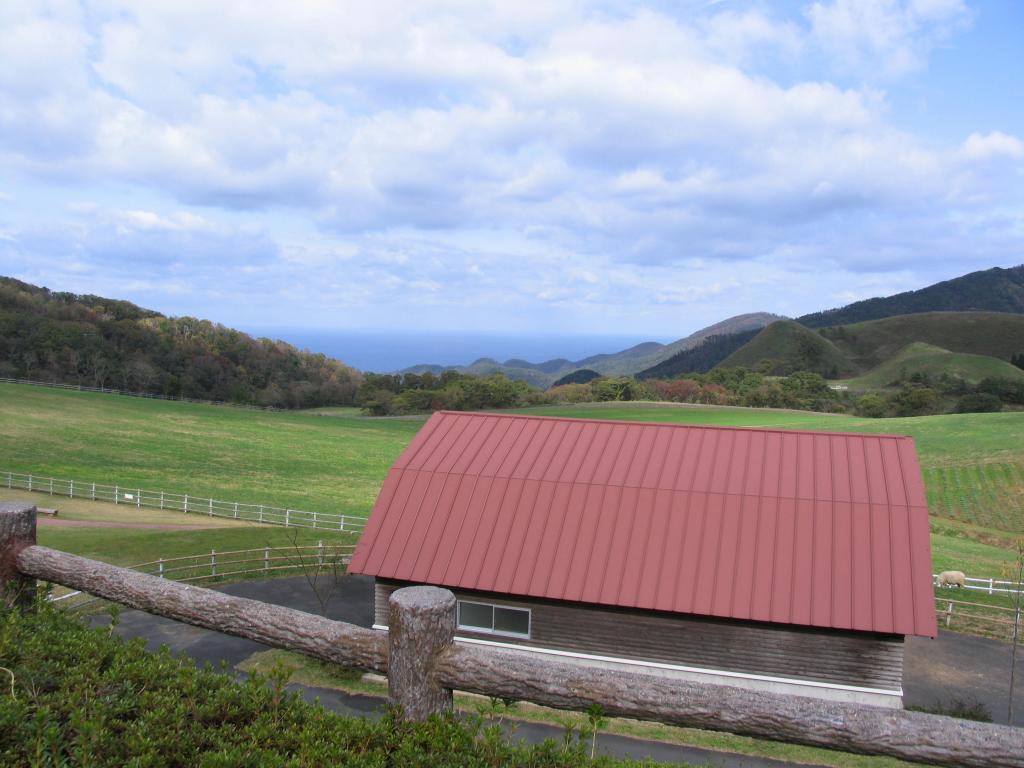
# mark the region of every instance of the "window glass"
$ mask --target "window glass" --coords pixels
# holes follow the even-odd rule
[[[528,610],[516,609],[498,606],[494,606],[494,630],[497,632],[511,633],[523,635],[529,635],[530,627],[530,615]]]
[[[459,626],[479,628],[485,629],[489,631],[493,629],[493,607],[489,605],[471,602],[467,602],[459,601]]]

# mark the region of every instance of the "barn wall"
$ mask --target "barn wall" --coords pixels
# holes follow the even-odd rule
[[[796,628],[752,622],[707,619],[625,609],[601,608],[566,602],[511,598],[485,593],[454,590],[457,597],[531,609],[531,638],[527,640],[459,630],[459,636],[574,652],[737,672],[899,691],[902,685],[903,637],[827,630]],[[388,624],[387,604],[389,593],[406,584],[377,579],[375,589],[375,622],[380,625]]]

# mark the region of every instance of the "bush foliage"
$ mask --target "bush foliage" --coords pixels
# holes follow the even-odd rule
[[[510,743],[498,725],[488,725],[480,718],[437,717],[424,724],[405,724],[389,714],[377,721],[342,717],[283,689],[287,674],[252,675],[244,684],[209,669],[197,670],[189,658],[174,658],[165,648],[153,655],[145,651],[143,640],[122,641],[105,630],[89,629],[46,605],[39,605],[34,612],[0,611],[0,667],[0,700],[0,765],[16,768],[23,766],[202,766],[206,768],[329,765],[395,767],[521,766],[562,768],[640,764],[599,758],[592,763],[585,735],[531,747]]]

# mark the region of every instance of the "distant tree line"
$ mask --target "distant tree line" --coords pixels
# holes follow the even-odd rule
[[[627,378],[603,378],[595,379],[586,384],[567,384],[554,387],[545,394],[551,402],[592,402],[642,400],[755,407],[789,408],[832,412],[845,410],[842,394],[830,388],[825,379],[816,373],[801,371],[782,377],[774,377],[742,367],[713,369],[707,373],[694,373],[673,379],[653,378],[642,380]]]
[[[446,370],[439,374],[427,373],[383,374],[365,373],[358,395],[358,403],[368,415],[392,415],[430,412],[438,410],[475,410],[517,407],[551,402],[545,392],[522,381],[510,380],[500,373],[485,378],[461,373],[454,370]]]
[[[874,418],[928,415],[944,412],[967,413],[996,412],[1003,410],[1004,406],[1017,407],[1024,406],[1024,382],[1000,377],[988,377],[975,385],[959,377],[944,373],[938,376],[933,376],[925,372],[916,372],[902,377],[892,385],[899,388],[886,394],[878,393],[866,394],[855,401],[854,410],[859,415]]]
[[[8,278],[0,278],[0,376],[41,380],[184,397],[292,408],[355,404],[361,374],[338,361],[319,354],[304,352],[284,342],[256,338],[221,325],[189,317],[169,318],[126,302],[93,296],[51,291]]]

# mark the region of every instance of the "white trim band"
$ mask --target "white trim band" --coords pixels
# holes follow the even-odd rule
[[[768,683],[776,683],[897,697],[902,697],[903,693],[902,687],[894,690],[797,679],[736,672],[726,670],[695,667],[575,652],[480,639],[456,636],[456,642],[476,644],[578,659],[630,665],[643,667],[758,681]],[[387,631],[389,626],[374,623],[372,629]]]

